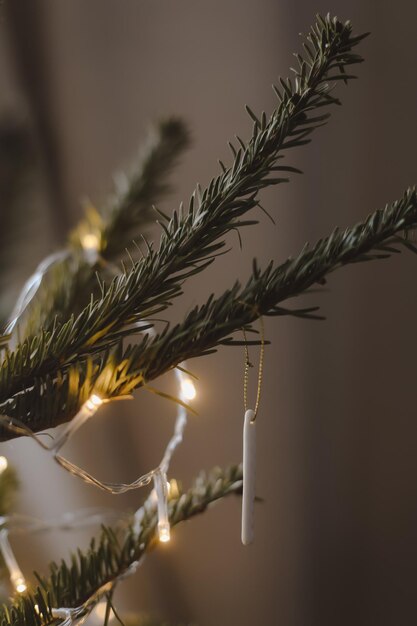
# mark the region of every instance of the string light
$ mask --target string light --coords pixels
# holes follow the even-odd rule
[[[58,518],[46,522],[33,518],[17,514],[5,517],[0,517],[0,553],[8,570],[11,583],[17,593],[22,594],[29,588],[15,557],[9,538],[11,533],[32,533],[55,529],[66,531],[93,525],[97,526],[116,521],[128,525],[131,518],[126,514],[124,520],[119,511],[108,509],[88,508],[72,513],[65,513]],[[60,619],[65,618],[64,624],[68,626],[73,623],[73,617],[85,611],[85,606],[74,609],[52,609],[56,617]],[[33,608],[39,614],[39,607],[36,603]]]
[[[164,543],[171,541],[170,540],[170,526],[168,512],[168,492],[166,474],[160,470],[157,470],[154,475],[154,487],[157,497],[158,525],[158,530],[159,540]]]
[[[25,434],[31,437],[44,449],[53,453],[54,460],[70,473],[88,483],[113,494],[125,493],[130,490],[145,486],[154,481],[157,504],[158,522],[158,533],[161,541],[166,542],[170,540],[170,529],[168,513],[168,494],[170,486],[167,480],[167,472],[174,452],[183,439],[183,435],[187,420],[187,411],[184,405],[178,404],[178,409],[174,432],[166,447],[164,455],[160,464],[157,468],[140,477],[132,483],[106,483],[100,481],[81,468],[77,466],[58,454],[60,450],[72,435],[98,410],[105,400],[94,392],[83,405],[80,410],[64,430],[60,437],[50,446],[46,445],[32,430],[21,424],[16,425],[11,419],[5,425],[10,429],[20,434]],[[180,384],[180,389],[187,389],[195,395],[195,388],[191,380],[184,377],[183,371],[177,368],[175,371]],[[134,524],[135,531],[139,534],[142,520],[141,508],[135,513]],[[190,384],[181,385],[185,382]]]
[[[82,406],[79,411],[66,427],[59,438],[50,446],[46,445],[31,429],[21,424],[15,424],[12,419],[7,421],[6,426],[15,432],[28,435],[32,438],[44,449],[53,453],[54,460],[70,473],[88,483],[113,494],[117,494],[148,485],[153,479],[156,498],[158,521],[158,534],[161,542],[168,542],[170,538],[170,528],[168,512],[168,496],[170,484],[167,480],[167,472],[174,452],[183,439],[183,435],[187,420],[187,410],[182,404],[178,404],[177,416],[175,424],[174,432],[166,447],[164,455],[159,466],[131,483],[106,483],[100,481],[58,454],[61,449],[68,440],[101,406],[106,401],[94,392]],[[180,388],[180,396],[185,399],[193,399],[196,395],[196,390],[194,384],[189,378],[184,376],[183,365],[175,370]],[[142,507],[135,513],[134,524],[135,531],[139,534],[142,520]],[[18,581],[19,588],[23,590],[24,581]]]
[[[155,472],[160,470],[166,476],[173,453],[183,439],[183,434],[187,421],[187,412],[184,406],[178,405],[177,416],[174,432],[166,447],[162,461],[156,470],[152,470],[131,483],[107,483],[100,481],[58,454],[59,451],[68,440],[97,410],[103,404],[104,400],[96,394],[92,394],[51,447],[47,446],[31,429],[20,423],[16,424],[12,420],[8,420],[4,425],[14,432],[30,436],[43,448],[53,453],[54,460],[65,469],[85,482],[113,494],[117,494],[148,485],[152,480]],[[67,249],[50,256],[39,265],[35,273],[27,282],[20,295],[8,326],[8,332],[11,332],[37,291],[44,275],[49,268],[56,263],[67,259],[70,253]],[[196,389],[192,380],[183,373],[186,364],[182,363],[175,371],[180,387],[180,399],[190,401],[196,397]],[[90,252],[98,256],[100,242],[99,234],[90,231],[83,234],[80,241],[87,258]],[[155,332],[152,326],[145,332],[154,337]],[[0,459],[0,474],[2,469]],[[168,533],[164,532],[165,538]],[[93,258],[89,259],[94,262]]]
[[[160,542],[161,542],[165,543],[170,541],[170,526],[169,522],[158,522],[158,530],[159,538]]]
[[[153,488],[151,492],[149,497],[151,502],[153,505],[157,505],[158,501],[158,497],[157,492],[155,488]],[[171,483],[168,481],[166,481],[167,496],[170,496],[171,490]],[[177,488],[178,490],[178,485]]]
[[[95,265],[97,262],[99,257],[100,241],[99,237],[97,234],[90,232],[84,234],[81,238],[81,243],[84,253],[85,258],[90,265]]]
[[[106,401],[94,392],[81,407],[79,411],[63,431],[60,437],[50,446],[45,445],[29,428],[20,424],[16,426],[11,419],[7,425],[22,435],[22,431],[33,438],[45,449],[53,453],[54,459],[63,467],[86,482],[92,484],[112,493],[122,493],[130,489],[144,486],[154,480],[154,489],[149,500],[156,497],[156,502],[158,519],[157,528],[159,539],[163,544],[170,541],[170,526],[168,510],[168,498],[171,488],[176,495],[179,491],[176,481],[170,484],[167,479],[167,473],[173,453],[183,439],[183,434],[187,421],[187,409],[179,403],[174,432],[166,447],[164,455],[158,468],[149,472],[132,483],[127,485],[120,483],[102,483],[62,457],[58,456],[58,452],[67,441],[101,406]],[[6,331],[11,333],[37,292],[45,274],[51,266],[68,258],[69,252],[65,250],[49,257],[39,265],[35,273],[26,283],[13,312]],[[23,574],[18,565],[8,539],[8,529],[3,526],[10,522],[10,518],[1,518],[0,525],[0,551],[9,572],[11,582],[17,593],[23,594],[28,588]],[[82,615],[90,613],[93,607],[86,604],[73,608],[52,608],[52,615],[61,621],[61,626],[70,626]],[[93,264],[99,259],[100,239],[97,234],[90,232],[81,236],[81,244],[87,261]],[[179,384],[179,397],[184,401],[194,400],[196,396],[196,389],[192,380],[182,372],[184,364],[175,369]],[[56,526],[46,524],[26,517],[26,529],[32,531]],[[133,529],[139,534],[146,504],[135,513]],[[95,614],[101,622],[108,611],[106,602],[100,602],[95,609]],[[0,474],[9,466],[4,456],[0,456]],[[68,528],[72,521],[67,517],[61,523],[61,528]],[[35,610],[39,615],[39,606],[35,604]],[[131,569],[133,574],[139,562]],[[149,330],[150,334],[154,334],[153,328]],[[113,273],[119,273],[116,268]],[[76,526],[75,515],[73,521]]]
[[[27,586],[24,579],[21,576],[14,581],[16,590],[19,593],[23,593],[27,590]]]
[[[8,466],[8,462],[6,457],[2,456],[0,456],[0,474],[1,474],[6,470]]]
[[[103,399],[99,396],[95,394],[92,394],[85,404],[86,408],[91,411],[94,412],[103,404]]]
[[[80,410],[67,426],[62,434],[53,445],[50,450],[57,452],[62,448],[64,444],[88,419],[94,415],[103,403],[104,401],[101,397],[96,394],[92,394],[88,400],[83,404]]]

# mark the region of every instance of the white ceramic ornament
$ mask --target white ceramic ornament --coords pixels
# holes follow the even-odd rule
[[[254,511],[256,480],[256,428],[255,413],[252,409],[248,409],[245,413],[243,433],[243,489],[242,512],[242,520],[241,537],[243,545],[248,545],[252,543],[254,539]]]

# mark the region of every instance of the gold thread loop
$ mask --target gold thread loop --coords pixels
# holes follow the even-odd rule
[[[259,361],[257,390],[253,421],[253,423],[256,419],[259,407],[261,397],[261,393],[263,378],[265,343],[264,323],[262,316],[260,316],[261,338],[261,345]],[[242,329],[245,342],[245,356],[244,379],[243,389],[244,403],[244,410],[248,411],[248,392],[249,370],[254,365],[250,362],[249,355],[249,351],[247,343],[247,337],[245,329]]]

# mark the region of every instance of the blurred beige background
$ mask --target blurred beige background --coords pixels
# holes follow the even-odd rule
[[[98,203],[111,188],[111,175],[134,156],[150,120],[173,113],[183,115],[192,129],[193,146],[174,175],[175,191],[163,208],[174,207],[189,196],[197,181],[205,185],[218,171],[217,158],[229,159],[226,141],[236,133],[246,138],[252,128],[242,105],[270,113],[275,101],[270,85],[288,72],[294,50],[299,50],[298,32],[307,30],[318,10],[351,19],[357,31],[373,31],[361,48],[367,62],[358,69],[360,80],[338,90],[344,106],[334,112],[330,124],[317,132],[311,145],[287,157],[306,172],[288,185],[263,194],[263,203],[277,220],[276,228],[260,213],[260,225],[245,232],[243,253],[232,236],[233,253],[218,260],[205,278],[197,277],[171,315],[176,320],[192,306],[249,274],[253,255],[265,264],[269,259],[281,260],[338,225],[349,225],[402,194],[405,187],[416,182],[417,40],[415,36],[417,5],[407,0],[309,2],[261,0],[148,2],[137,0],[6,0],[2,8],[0,51],[0,110],[11,112],[32,128],[43,184],[23,189],[21,202],[27,204],[27,221],[22,226],[24,245],[12,263],[23,281],[35,263],[62,243],[67,229],[81,215],[80,200],[87,195]],[[416,295],[417,259],[406,254],[390,261],[349,268],[333,276],[325,293],[311,296],[309,302],[320,304],[328,319],[323,324],[283,318],[267,323],[268,347],[259,429],[258,493],[266,500],[257,510],[255,544],[245,550],[240,543],[238,499],[225,501],[175,532],[172,543],[151,554],[139,572],[119,588],[119,609],[153,611],[172,622],[231,625],[278,624],[283,626],[384,625],[412,624],[416,620],[417,542],[417,481],[415,401]],[[241,458],[243,351],[235,347],[191,364],[199,377],[198,418],[191,418],[185,441],[172,466],[172,473],[188,484],[199,469],[237,461]],[[157,462],[171,428],[175,410],[158,398],[139,393],[136,402],[106,409],[78,435],[70,449],[71,458],[105,479],[131,480]],[[145,495],[141,491],[113,499],[79,483],[54,466],[31,442],[16,441],[0,447],[18,466],[23,483],[18,510],[47,517],[62,511],[98,503],[133,510]],[[16,548],[26,572],[62,556],[89,536],[53,534],[21,541]]]

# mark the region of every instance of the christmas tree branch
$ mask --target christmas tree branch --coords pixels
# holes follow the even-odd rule
[[[327,276],[335,270],[349,264],[384,259],[399,251],[402,246],[417,253],[417,248],[408,238],[408,231],[417,228],[417,198],[415,189],[408,189],[401,199],[370,215],[367,220],[343,231],[337,229],[329,236],[320,240],[311,249],[307,244],[295,259],[291,258],[275,269],[272,262],[263,273],[254,265],[253,275],[242,290],[238,284],[218,298],[211,297],[203,306],[197,307],[179,324],[166,330],[153,339],[145,338],[128,357],[135,366],[131,371],[132,376],[137,371],[143,379],[139,386],[161,375],[184,360],[210,353],[220,344],[233,345],[231,335],[239,329],[247,328],[262,315],[293,315],[304,318],[316,317],[317,308],[291,309],[281,306],[287,300],[306,293],[313,285],[325,283]]]
[[[279,105],[267,122],[264,114],[259,122],[255,118],[253,134],[247,145],[242,144],[238,151],[232,147],[235,156],[233,165],[212,181],[203,193],[198,189],[192,196],[188,212],[174,212],[172,219],[162,218],[163,231],[158,251],[149,246],[147,254],[128,271],[114,279],[108,288],[101,284],[101,297],[93,301],[78,315],[61,324],[55,321],[53,326],[26,340],[15,352],[6,355],[0,375],[0,399],[15,393],[35,376],[45,376],[55,371],[58,365],[68,367],[80,360],[112,346],[125,336],[146,328],[142,320],[152,317],[169,305],[172,299],[180,294],[183,281],[206,268],[225,246],[224,235],[231,230],[257,222],[238,218],[258,204],[257,196],[260,189],[287,179],[277,178],[275,173],[295,171],[291,166],[276,165],[287,148],[308,143],[311,132],[328,118],[329,113],[316,117],[311,113],[324,106],[339,102],[331,94],[332,83],[338,78],[349,79],[344,67],[363,61],[350,51],[365,35],[353,37],[350,22],[343,24],[336,19],[319,17],[308,38],[311,47],[306,46],[307,60],[298,57],[299,66],[294,82],[281,80],[282,92],[277,90]]]
[[[145,337],[139,345],[129,347],[124,352],[120,343],[114,351],[79,360],[66,368],[59,363],[44,377],[17,378],[20,388],[10,395],[10,385],[14,384],[13,371],[23,372],[25,355],[15,356],[8,375],[4,368],[0,372],[0,397],[4,392],[7,399],[0,404],[0,412],[11,417],[20,419],[25,425],[35,431],[51,427],[72,418],[93,391],[109,398],[131,393],[136,388],[143,386],[185,360],[211,353],[220,345],[233,345],[233,333],[243,328],[249,329],[252,323],[262,315],[293,315],[304,318],[317,317],[316,308],[290,310],[283,303],[306,292],[315,284],[323,284],[330,273],[344,265],[386,258],[403,247],[416,251],[415,246],[407,239],[407,232],[417,227],[417,199],[415,189],[408,189],[401,199],[370,215],[364,222],[343,231],[337,229],[329,236],[319,241],[312,248],[305,246],[299,255],[274,268],[272,262],[263,273],[255,265],[253,274],[243,290],[238,284],[217,298],[212,295],[205,304],[192,310],[182,323],[167,328],[153,339]],[[19,433],[7,427],[7,419],[0,438],[7,439]]]
[[[44,626],[57,622],[57,617],[53,615],[53,609],[82,607],[78,617],[87,613],[102,596],[106,596],[120,578],[132,572],[146,552],[156,545],[157,512],[155,506],[148,503],[145,507],[140,529],[138,533],[131,527],[121,537],[120,530],[104,528],[100,538],[97,542],[93,539],[88,550],[84,552],[78,550],[69,563],[62,561],[60,565],[51,563],[49,576],[45,578],[37,576],[39,583],[35,591],[16,595],[11,606],[0,609],[0,626]],[[242,487],[242,466],[233,466],[224,471],[218,469],[214,470],[207,476],[203,474],[189,491],[169,500],[169,518],[172,526],[189,519],[205,511],[210,504],[230,494],[239,493]]]
[[[198,187],[192,196],[187,213],[174,211],[171,220],[161,214],[161,226],[163,230],[158,249],[148,245],[147,254],[130,271],[115,279],[108,289],[102,284],[102,297],[78,321],[83,331],[68,336],[68,347],[60,346],[60,354],[65,358],[65,351],[79,354],[91,352],[91,346],[109,345],[131,331],[130,326],[165,309],[173,298],[181,294],[183,281],[206,268],[225,246],[224,236],[231,230],[256,223],[256,220],[240,220],[243,215],[259,204],[258,195],[261,188],[288,181],[279,176],[296,170],[292,166],[277,165],[286,149],[308,143],[310,134],[328,119],[330,113],[314,116],[319,108],[339,102],[331,93],[335,81],[341,77],[347,82],[352,76],[347,74],[345,68],[350,65],[360,63],[363,59],[350,51],[366,36],[353,37],[350,23],[343,24],[335,19],[319,17],[308,38],[312,48],[307,47],[307,59],[298,58],[299,65],[294,84],[289,80],[281,80],[282,91],[276,90],[279,105],[267,122],[265,114],[259,121],[249,109],[254,125],[253,134],[247,145],[242,142],[237,150],[231,145],[234,156],[233,165],[212,181],[204,191]]]
[[[170,186],[167,182],[167,176],[175,165],[179,157],[189,145],[189,133],[183,121],[177,118],[170,118],[160,122],[158,126],[152,127],[140,158],[139,167],[135,167],[130,174],[119,176],[117,180],[118,184],[114,195],[102,211],[104,227],[100,235],[100,243],[99,252],[104,261],[111,261],[118,258],[138,235],[144,232],[145,227],[154,222],[156,217],[154,205],[170,191]]]
[[[85,216],[69,237],[69,255],[50,269],[31,307],[28,317],[20,323],[19,333],[22,337],[35,335],[41,327],[48,327],[74,313],[84,308],[92,293],[99,293],[96,275],[98,271],[106,277],[114,275],[115,264],[131,245],[133,240],[144,233],[145,228],[154,223],[157,215],[154,205],[169,192],[168,176],[189,143],[188,129],[181,119],[172,117],[162,120],[150,128],[147,140],[141,149],[137,161],[129,173],[119,173],[115,178],[115,192],[100,210],[88,203]]]

